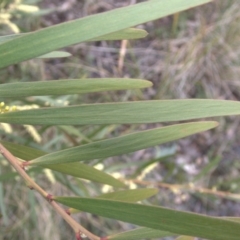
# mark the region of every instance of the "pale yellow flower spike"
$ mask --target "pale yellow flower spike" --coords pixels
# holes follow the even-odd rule
[[[4,107],[5,103],[3,102],[1,102],[0,105],[0,113],[3,113],[4,111]]]
[[[17,111],[17,105],[16,107],[15,105],[11,107],[11,111]]]
[[[4,112],[9,112],[10,109],[9,106],[6,106],[4,110]]]
[[[17,110],[17,107],[15,106],[10,106],[12,107],[7,106],[6,107],[4,102],[1,102],[0,105],[0,113],[3,113],[15,111]]]

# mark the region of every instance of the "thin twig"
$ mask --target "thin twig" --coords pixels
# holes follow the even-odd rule
[[[193,184],[184,185],[176,184],[171,184],[160,182],[155,182],[145,181],[137,179],[122,179],[123,181],[127,181],[135,183],[140,185],[147,186],[155,186],[169,189],[174,192],[174,191],[179,190],[191,191],[198,192],[206,194],[210,194],[218,196],[224,198],[229,198],[233,200],[239,200],[240,198],[240,194],[236,194],[228,192],[220,191],[219,191],[215,189],[211,189],[194,186]]]
[[[87,236],[90,240],[101,240],[101,238],[93,234],[87,230],[74,220],[63,208],[58,205],[56,201],[53,200],[54,197],[43,189],[26,173],[25,168],[26,164],[19,162],[17,158],[10,153],[1,143],[0,145],[0,152],[6,159],[9,163],[9,164],[13,166],[15,170],[19,173],[26,182],[28,187],[35,190],[40,193],[43,197],[49,201],[50,205],[54,208],[56,212],[58,212],[67,223],[71,226],[74,231],[76,235],[77,240],[81,240],[81,234],[83,234]]]

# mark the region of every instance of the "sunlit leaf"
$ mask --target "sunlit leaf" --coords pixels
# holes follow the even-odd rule
[[[115,32],[102,36],[89,40],[90,41],[94,41],[111,40],[119,40],[130,39],[134,39],[143,38],[147,36],[147,32],[146,31],[142,29],[132,28],[127,28],[129,29],[124,29],[120,31]],[[30,33],[22,33],[18,34],[15,34],[3,36],[0,36],[0,43],[3,43],[13,39],[15,39],[18,37],[26,36],[26,35]]]
[[[93,15],[80,19],[60,24],[37,31],[0,44],[0,68],[29,59],[40,56],[49,52],[74,44],[87,41],[99,37],[115,32],[150,21],[199,5],[209,2],[211,0],[185,0],[183,1],[175,0],[169,1],[149,1],[120,8],[110,11]]]
[[[46,54],[36,57],[39,58],[58,58],[67,57],[71,56],[71,54],[67,52],[63,51],[53,51],[51,52],[50,52]],[[15,39],[18,37],[26,35],[27,34],[25,34],[19,33],[21,34],[17,34],[2,36],[0,36],[0,44],[6,42],[10,40]]]
[[[101,36],[88,40],[90,41],[94,41],[111,40],[123,40],[138,39],[146,37],[148,33],[144,30],[143,29],[131,28],[126,28],[128,29],[119,30],[121,31],[114,32]]]
[[[176,240],[195,240],[195,237],[189,236],[180,236],[175,239]]]
[[[161,128],[157,128],[127,135],[110,139],[95,142],[76,147],[71,148],[53,153],[37,158],[29,163],[34,165],[51,164],[58,164],[63,163],[83,161],[109,157],[132,152],[142,149],[179,139],[184,137],[216,127],[219,124],[216,122],[210,121],[208,122],[195,122],[191,123],[179,124]]]
[[[168,122],[210,117],[219,116],[236,115],[240,114],[240,102],[234,101],[195,99],[190,100],[164,100],[148,101],[130,102],[116,103],[94,104],[90,104],[78,106],[52,108],[48,108],[28,110],[0,114],[0,122],[19,124],[28,124],[33,125],[37,124],[42,125],[75,125],[98,124],[118,124],[141,123]]]
[[[61,95],[86,93],[95,92],[114,90],[132,89],[150,87],[152,86],[152,83],[149,81],[137,79],[122,79],[118,78],[112,79],[107,79],[95,79],[61,80],[46,81],[30,82],[20,82],[4,84],[0,84],[0,96],[3,98],[14,98],[31,96],[50,95]]]
[[[208,216],[174,210],[155,206],[149,206],[138,204],[109,200],[87,198],[55,197],[54,199],[59,202],[70,207],[95,214],[105,217],[127,222],[146,227],[182,235],[193,236],[215,240],[238,240],[240,233],[240,223],[236,222]]]
[[[220,217],[223,219],[234,221],[240,223],[240,218],[238,217]]]
[[[62,58],[71,56],[72,54],[69,53],[64,51],[53,51],[51,52],[40,56],[37,58]]]
[[[133,39],[138,39],[147,36],[147,32],[145,30],[134,28],[129,28],[123,30],[112,33],[99,37],[90,40],[88,41],[93,41],[112,40]],[[36,58],[62,58],[71,56],[71,54],[67,52],[61,51],[53,51],[39,56]],[[25,36],[30,33],[22,33],[18,34],[3,36],[0,37],[0,44],[19,37]]]

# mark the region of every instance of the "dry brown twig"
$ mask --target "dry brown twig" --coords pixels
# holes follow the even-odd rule
[[[168,189],[174,192],[184,191],[193,192],[197,192],[205,194],[210,194],[224,198],[228,198],[234,200],[238,200],[240,199],[240,195],[228,192],[219,191],[215,189],[211,189],[200,187],[195,186],[192,184],[185,185],[175,184],[171,184],[160,182],[155,182],[146,181],[135,179],[125,179],[125,182],[126,181],[133,182],[133,183],[145,186],[154,186]],[[124,179],[122,179],[123,180],[124,182]]]
[[[62,217],[70,226],[74,231],[76,235],[76,240],[82,240],[81,235],[83,234],[89,238],[91,240],[100,240],[103,239],[93,234],[86,229],[77,222],[61,207],[60,206],[55,200],[54,202],[54,196],[48,193],[43,189],[29,176],[25,170],[25,168],[27,164],[24,164],[27,162],[21,162],[13,155],[1,144],[0,145],[0,152],[2,155],[9,163],[22,177],[26,182],[27,186],[32,190],[34,189],[35,190],[41,194],[49,203]]]

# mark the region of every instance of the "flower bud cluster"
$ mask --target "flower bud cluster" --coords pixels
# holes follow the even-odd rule
[[[4,102],[1,102],[0,105],[0,114],[3,113],[5,113],[15,111],[17,110],[17,107],[15,106],[6,106]]]

